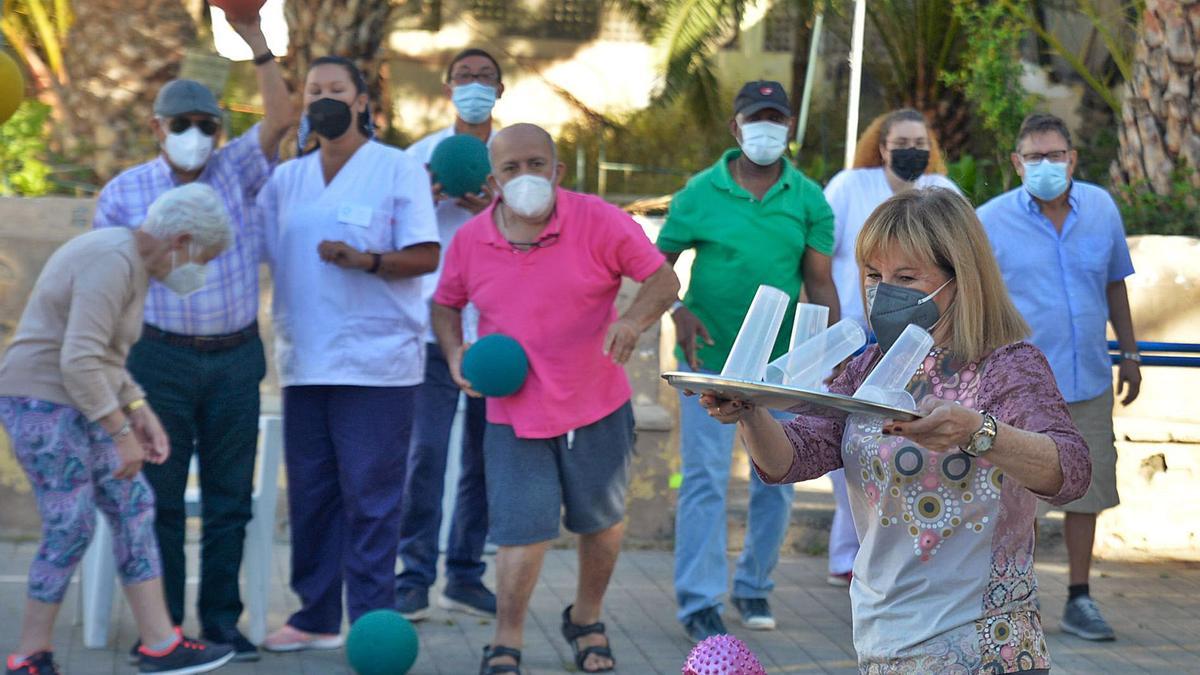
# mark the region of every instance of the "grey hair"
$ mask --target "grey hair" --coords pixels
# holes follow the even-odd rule
[[[168,190],[158,197],[150,206],[141,230],[163,240],[181,234],[189,234],[195,243],[204,250],[217,249],[223,251],[232,243],[233,235],[228,214],[217,192],[211,187],[203,183],[194,182]]]

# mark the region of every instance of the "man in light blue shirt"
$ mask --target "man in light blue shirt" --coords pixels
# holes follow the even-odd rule
[[[1075,423],[1088,443],[1093,465],[1092,483],[1085,497],[1066,505],[1064,532],[1069,558],[1069,597],[1061,624],[1063,630],[1090,640],[1113,640],[1115,635],[1089,594],[1088,584],[1097,513],[1118,504],[1115,470],[1116,458],[1112,421],[1113,383],[1106,338],[1106,323],[1111,322],[1122,351],[1117,388],[1126,406],[1139,395],[1140,364],[1124,279],[1134,272],[1118,207],[1107,191],[1095,185],[1070,179],[1078,159],[1065,124],[1053,115],[1034,114],[1023,122],[1012,161],[1024,185],[995,198],[978,209],[1012,299],[1032,329],[1032,342],[1045,353]]]

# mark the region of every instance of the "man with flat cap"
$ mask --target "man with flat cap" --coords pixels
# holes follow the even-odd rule
[[[793,126],[787,93],[777,81],[746,82],[737,95],[729,128],[739,147],[728,150],[713,166],[696,175],[674,197],[656,244],[673,266],[685,249],[696,249],[687,295],[672,306],[681,369],[709,373],[720,372],[759,285],[768,285],[787,292],[791,300],[783,326],[791,326],[795,303],[804,287],[808,302],[829,306],[831,323],[838,320],[839,302],[832,278],[834,215],[819,186],[783,158]],[[681,457],[683,478],[677,501],[675,541],[675,586],[679,619],[692,641],[727,632],[720,614],[722,595],[728,590],[726,552],[726,490],[730,477],[734,428],[718,423],[692,400],[681,401]],[[734,576],[732,602],[747,629],[774,630],[775,622],[767,598],[774,585],[770,578],[789,523],[793,486],[765,486],[751,468],[747,531]],[[781,331],[772,358],[785,352],[790,330]]]
[[[162,559],[164,588],[169,611],[176,626],[183,623],[186,573],[184,493],[192,454],[198,454],[202,500],[202,537],[198,611],[204,639],[234,646],[238,660],[258,659],[258,651],[236,628],[243,608],[238,586],[245,527],[251,517],[251,500],[260,404],[259,383],[265,373],[265,359],[257,325],[260,247],[251,222],[254,197],[277,163],[277,147],[294,118],[290,95],[256,18],[231,24],[256,54],[254,61],[265,112],[263,120],[241,136],[220,147],[223,115],[212,92],[199,82],[174,79],[158,92],[150,125],[162,152],[154,159],[125,170],[106,185],[100,193],[93,227],[137,227],[156,198],[171,188],[197,180],[216,189],[234,227],[234,244],[206,266],[182,263],[161,283],[153,281],[146,302],[143,335],[129,353],[128,368],[147,394],[147,401],[158,414],[172,445],[169,460],[161,465],[147,464],[143,469],[156,498],[155,528]],[[136,400],[129,408],[145,404]]]

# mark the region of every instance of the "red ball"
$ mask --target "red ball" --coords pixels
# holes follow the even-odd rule
[[[766,671],[756,657],[741,640],[731,635],[714,635],[697,644],[690,653],[682,670],[682,675],[766,675]]]
[[[228,20],[233,21],[241,21],[243,22],[253,20],[257,15],[267,0],[210,0],[210,4],[219,8],[224,11]]]

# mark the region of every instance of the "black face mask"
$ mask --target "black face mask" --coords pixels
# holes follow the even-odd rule
[[[329,140],[333,140],[343,135],[350,127],[352,120],[352,115],[349,105],[342,101],[330,98],[323,98],[312,102],[308,107],[307,116],[312,131]]]
[[[929,150],[916,148],[905,148],[890,150],[890,168],[894,174],[906,182],[913,182],[923,174],[928,166],[930,155]]]

